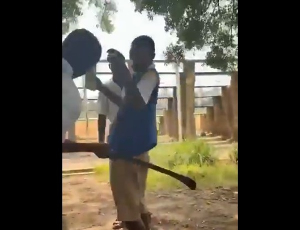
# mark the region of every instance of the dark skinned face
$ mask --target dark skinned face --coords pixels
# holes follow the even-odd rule
[[[111,52],[108,52],[108,55],[112,55],[112,54],[116,55],[116,58],[118,58],[124,61],[125,64],[125,57],[120,53],[118,52],[120,51],[115,50],[111,50]],[[117,85],[121,86],[121,83],[119,82],[118,81],[115,77],[114,74],[112,79]],[[109,63],[109,68],[111,71],[111,63]],[[108,60],[109,62],[109,57]]]
[[[148,44],[144,42],[136,42],[138,43],[134,43],[131,45],[130,54],[130,59],[132,60],[133,64],[133,66],[132,67],[135,72],[141,72],[146,71],[149,66],[152,62],[153,60],[153,56],[152,51]]]

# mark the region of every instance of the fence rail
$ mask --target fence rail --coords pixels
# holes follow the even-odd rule
[[[207,89],[218,88],[229,85],[224,83],[220,84],[215,83],[217,84],[197,85],[195,87],[195,110],[202,111],[207,107],[212,106],[212,98],[215,96],[220,96],[220,90],[216,90],[215,93],[207,94],[202,90]],[[178,96],[176,91],[179,84],[179,78],[184,77],[183,71],[179,71],[180,64],[178,65],[173,65],[173,71],[157,71],[161,76],[170,77],[176,78],[176,85],[168,86],[164,86],[160,87],[160,91],[159,100],[162,100],[170,98],[174,98]],[[79,120],[82,121],[87,120],[87,124],[86,131],[88,137],[88,120],[97,120],[96,104],[97,98],[88,98],[87,95],[90,91],[84,88],[84,81],[85,77],[83,77],[83,81],[82,86],[78,86],[78,90],[83,91],[83,110]],[[211,71],[195,72],[195,77],[199,76],[203,77],[205,76],[209,77],[216,76],[229,76],[230,72],[224,72],[213,70]],[[103,71],[97,71],[96,73],[99,78],[101,78],[101,76],[108,75],[111,77],[111,72]],[[68,135],[75,139],[75,128],[74,127],[72,131],[71,129]],[[165,60],[155,60],[153,64],[160,63],[165,63]],[[205,60],[193,60],[196,64],[205,62]],[[163,111],[167,107],[162,106],[158,110],[158,114],[161,115],[159,111]],[[98,63],[100,64],[109,63],[103,60]],[[89,117],[92,113],[94,113],[93,117]],[[211,99],[211,103],[206,102]],[[161,94],[164,90],[164,95]],[[166,66],[170,69],[169,65]],[[169,74],[171,76],[165,76]],[[95,108],[89,108],[93,106]],[[126,60],[127,62],[130,60]],[[203,103],[199,102],[203,101]],[[180,113],[180,111],[177,112]]]

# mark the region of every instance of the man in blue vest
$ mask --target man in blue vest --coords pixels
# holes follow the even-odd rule
[[[122,222],[128,230],[150,230],[150,222],[149,213],[145,204],[144,198],[147,174],[147,169],[121,159],[135,157],[145,161],[149,161],[148,151],[155,147],[157,143],[156,122],[156,107],[159,82],[159,77],[153,64],[153,60],[155,56],[155,45],[153,40],[147,36],[139,36],[131,43],[130,55],[133,65],[132,67],[135,73],[131,75],[124,61],[116,55],[108,55],[108,61],[110,62],[112,72],[116,81],[123,86],[121,96],[116,95],[103,85],[99,79],[97,88],[110,100],[120,107],[116,118],[112,126],[110,135],[108,139],[111,155],[114,159],[111,163],[111,178],[110,176],[111,187],[117,210],[117,219]]]

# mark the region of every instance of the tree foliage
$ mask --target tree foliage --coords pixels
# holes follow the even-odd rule
[[[238,33],[238,0],[131,0],[135,5],[138,12],[147,11],[149,19],[153,19],[154,15],[160,15],[164,17],[165,23],[165,31],[175,33],[179,41],[167,47],[165,54],[167,61],[183,61],[185,51],[194,51],[202,49],[204,47],[209,47],[210,49],[206,56],[206,64],[212,67],[225,71],[237,70],[238,42],[237,43]]]
[[[114,26],[111,18],[115,12],[117,12],[116,6],[115,2],[111,1],[110,0],[108,4],[103,0],[63,0],[62,3],[62,34],[68,33],[69,29],[69,28],[72,23],[76,23],[78,17],[82,15],[82,8],[84,4],[84,3],[88,3],[89,6],[93,6],[97,9],[96,16],[97,17],[99,22],[102,22],[97,25],[97,26],[101,28],[104,32],[110,33],[114,30]]]

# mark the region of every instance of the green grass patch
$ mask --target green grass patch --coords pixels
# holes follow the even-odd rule
[[[101,182],[108,181],[109,181],[109,163],[105,163],[95,167],[94,171],[97,176],[97,177]]]
[[[188,141],[181,143],[162,144],[158,146],[150,152],[151,161],[156,164],[192,178],[197,181],[198,188],[221,186],[237,186],[238,169],[236,164],[232,163],[225,163],[219,162],[213,157],[214,149],[201,140],[195,141]],[[150,169],[147,181],[148,190],[183,188],[185,185],[170,177]],[[103,164],[95,168],[96,176],[102,181],[109,181],[109,164]]]

